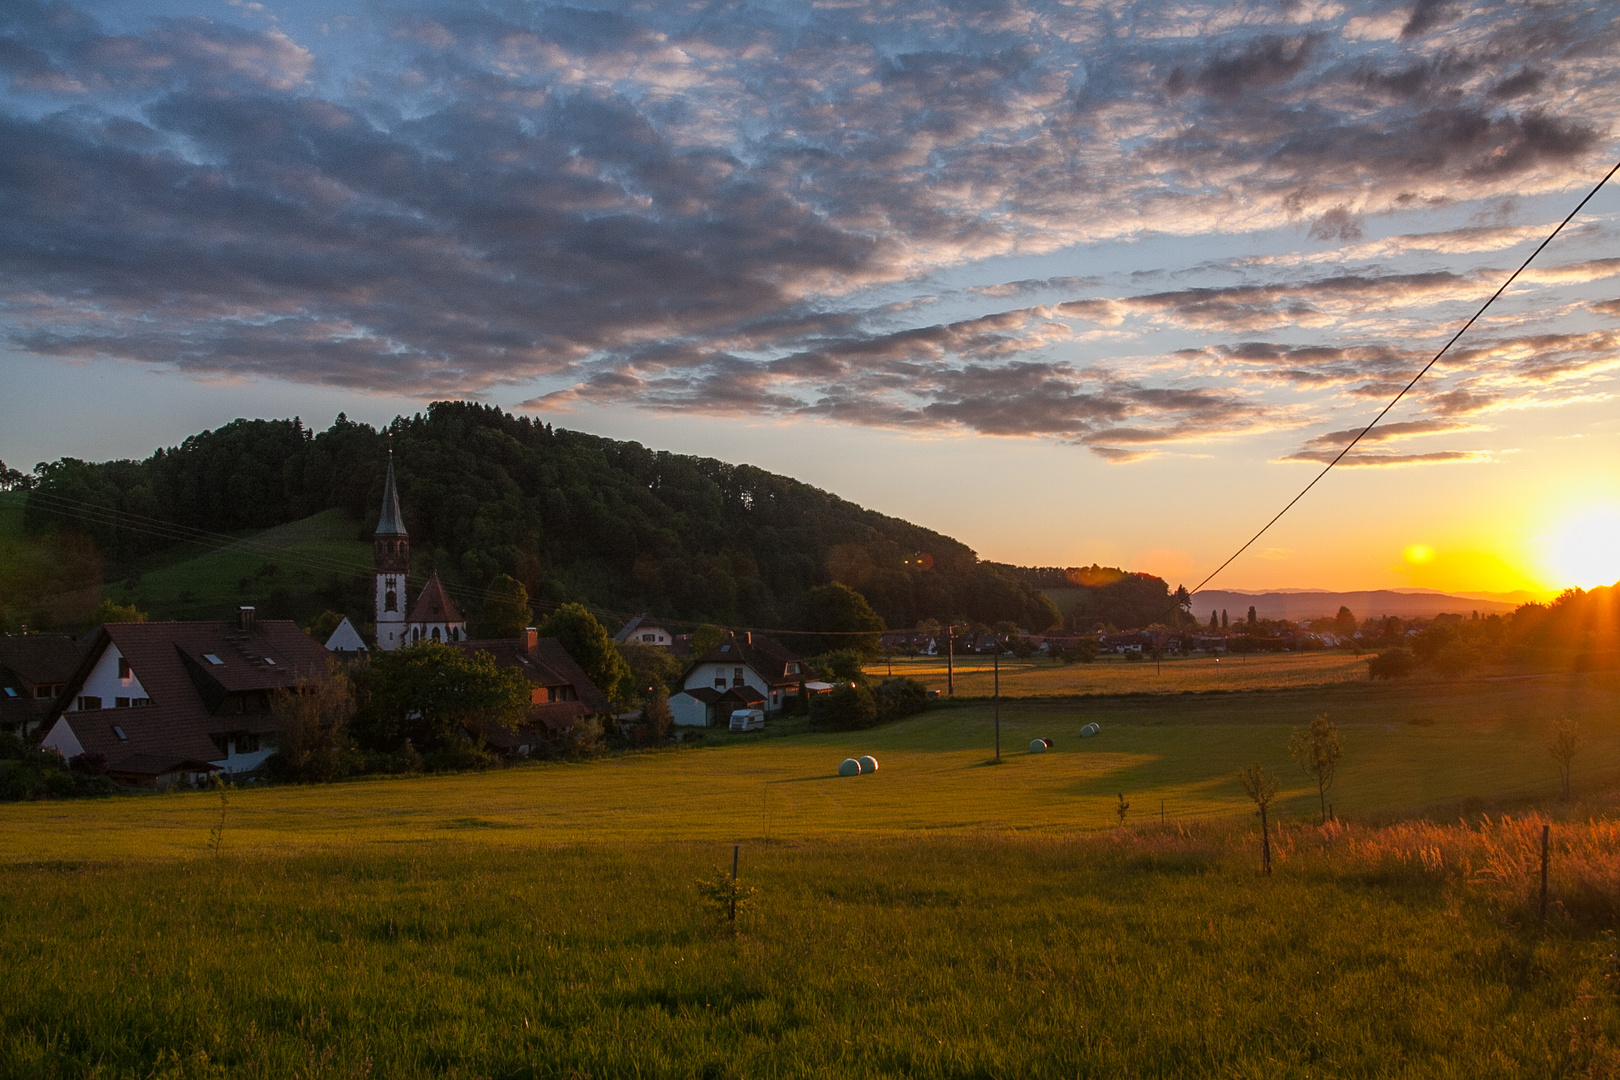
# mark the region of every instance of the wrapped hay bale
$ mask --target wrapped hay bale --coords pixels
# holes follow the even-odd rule
[[[846,758],[840,765],[837,772],[841,776],[853,776],[858,775],[862,772],[860,764],[856,759],[850,758]]]
[[[1080,734],[1082,738],[1089,738],[1095,736],[1100,733],[1100,725],[1095,722],[1091,722],[1082,727]]]
[[[877,772],[879,767],[877,760],[870,755],[866,755],[857,760],[861,774],[869,774]]]
[[[1038,737],[1029,744],[1029,752],[1033,754],[1044,753],[1047,748],[1047,741]]]

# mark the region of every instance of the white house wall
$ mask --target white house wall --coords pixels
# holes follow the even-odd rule
[[[44,748],[55,749],[65,759],[70,759],[84,753],[84,749],[65,718],[59,718],[42,740],[40,745]]]
[[[680,726],[706,726],[708,719],[706,704],[686,693],[680,693],[670,697],[669,702],[673,722]]]
[[[133,673],[121,680],[118,676],[118,663],[122,656],[116,646],[109,642],[89,674],[84,683],[68,706],[68,710],[77,710],[79,696],[100,696],[104,708],[113,709],[116,698],[145,698],[149,696]]]

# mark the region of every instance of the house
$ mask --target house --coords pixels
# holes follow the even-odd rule
[[[617,644],[633,643],[646,644],[669,649],[674,644],[675,636],[671,631],[646,613],[635,615],[613,638]]]
[[[374,535],[375,623],[378,648],[390,651],[425,640],[456,642],[466,637],[466,622],[436,574],[429,579],[415,603],[407,612],[405,608],[410,567],[409,537],[403,522],[390,450],[387,467],[381,513]]]
[[[570,730],[583,716],[611,716],[611,708],[606,697],[555,638],[540,638],[537,629],[530,627],[518,638],[461,640],[453,644],[468,652],[489,652],[498,666],[518,669],[531,685],[530,702],[523,724],[514,732],[493,731],[484,733],[487,744],[517,756],[529,756],[547,734],[559,734]]]
[[[61,634],[0,635],[0,729],[25,738],[45,723],[55,702],[80,660],[80,648],[70,636]]]
[[[326,674],[329,654],[290,620],[257,620],[252,607],[243,607],[236,621],[108,623],[95,632],[56,702],[42,746],[52,748],[69,760],[83,754],[99,755],[112,779],[134,786],[159,787],[196,779],[210,772],[244,773],[260,767],[277,749],[278,724],[270,711],[272,693],[297,689],[301,681]]]
[[[351,656],[367,651],[364,641],[347,616],[345,616],[329,636],[324,646],[328,651],[347,656]]]
[[[689,663],[681,678],[682,690],[671,696],[669,704],[676,725],[703,726],[727,721],[734,710],[757,708],[769,713],[779,713],[790,697],[798,693],[808,671],[802,659],[769,639],[749,633],[731,637]]]

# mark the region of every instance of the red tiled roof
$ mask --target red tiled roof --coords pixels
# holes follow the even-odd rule
[[[434,574],[424,586],[422,591],[410,612],[407,621],[413,623],[461,623],[465,621],[454,601],[445,590],[437,574]]]
[[[81,658],[80,647],[70,636],[63,634],[0,635],[0,665],[15,673],[19,678],[33,684],[53,684],[65,682],[72,676]]]
[[[538,638],[533,648],[526,648],[524,638],[516,638],[464,640],[452,644],[469,652],[489,652],[498,666],[518,669],[532,685],[550,688],[568,686],[573,688],[578,702],[558,702],[549,704],[582,706],[585,714],[609,714],[611,709],[605,694],[596,686],[555,638]]]
[[[682,677],[683,681],[697,667],[705,663],[740,664],[751,667],[771,685],[797,684],[803,676],[803,662],[798,656],[775,642],[760,635],[753,635],[751,640],[746,637],[731,636],[719,645],[691,661]],[[793,663],[800,663],[800,673],[788,674],[785,668]]]
[[[244,730],[269,731],[276,726],[268,713],[215,715],[209,702],[221,703],[226,694],[286,689],[295,686],[301,678],[318,677],[328,670],[329,654],[290,620],[258,620],[250,632],[228,621],[109,623],[96,632],[57,706],[70,702],[110,643],[120,651],[152,702],[151,706],[60,712],[86,752],[103,754],[111,769],[130,757],[143,754],[208,760],[222,756],[208,735]],[[112,725],[122,727],[126,738],[118,739]]]

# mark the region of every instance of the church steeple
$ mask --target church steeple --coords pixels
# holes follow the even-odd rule
[[[403,523],[398,497],[393,464],[393,454],[390,446],[381,514],[376,531],[376,536],[395,536],[404,537],[408,535]]]
[[[375,593],[375,628],[377,644],[382,649],[391,651],[405,644],[407,582],[410,566],[409,542],[400,508],[390,447],[381,513],[374,537]]]

